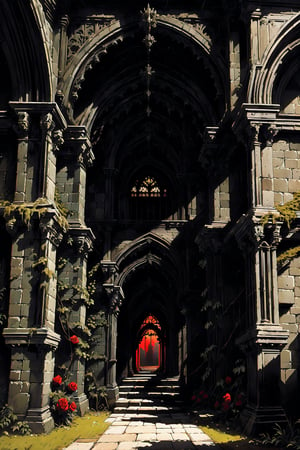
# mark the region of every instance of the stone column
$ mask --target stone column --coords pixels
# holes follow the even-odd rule
[[[124,294],[121,287],[108,283],[102,284],[109,300],[108,311],[107,346],[106,350],[107,358],[106,381],[108,405],[112,406],[114,405],[119,396],[119,389],[116,380],[116,365],[117,361],[116,357],[117,343],[117,320],[122,303],[124,298]]]
[[[280,224],[275,225],[270,221],[263,226],[263,217],[269,213],[277,214],[274,207],[272,145],[276,130],[276,120],[280,105],[244,104],[238,118],[233,127],[238,136],[251,153],[251,175],[250,179],[252,195],[252,210],[240,219],[234,231],[238,244],[243,252],[245,258],[246,278],[247,331],[237,340],[241,347],[245,351],[247,360],[248,394],[248,402],[243,417],[243,422],[247,433],[256,432],[270,424],[287,421],[280,400],[280,351],[287,341],[289,333],[279,325],[276,249],[279,242],[279,232]],[[259,55],[259,49],[254,47],[252,51],[255,58]],[[260,11],[256,11],[253,20],[257,20],[260,16]],[[252,27],[257,25],[253,22]]]
[[[60,214],[54,206],[54,191],[56,172],[56,154],[58,142],[54,136],[54,131],[58,133],[66,125],[56,103],[36,103],[14,102],[9,104],[15,112],[16,120],[15,130],[18,137],[18,158],[15,196],[7,217],[7,228],[13,237],[11,271],[10,298],[8,324],[3,333],[7,345],[12,346],[12,355],[8,403],[20,419],[26,419],[34,432],[50,431],[54,426],[49,407],[50,383],[53,377],[54,363],[54,351],[61,337],[54,332],[56,293],[56,276],[55,272],[56,250],[61,241],[64,231]]]
[[[60,188],[60,196],[63,203],[71,212],[68,234],[72,244],[62,249],[60,256],[66,259],[66,265],[60,270],[59,279],[68,288],[60,294],[60,301],[71,300],[73,306],[68,318],[69,325],[76,334],[76,328],[84,327],[86,318],[87,274],[87,264],[88,254],[92,249],[92,245],[95,237],[91,229],[86,227],[84,218],[85,212],[86,180],[86,168],[94,159],[89,139],[84,126],[69,126],[64,134],[65,142],[59,161],[58,177]],[[69,358],[71,380],[77,383],[78,389],[75,396],[79,411],[82,416],[88,408],[88,400],[84,392],[85,361],[74,354],[71,362],[68,354],[63,355],[65,364]],[[70,330],[66,329],[65,333],[70,334]]]
[[[280,401],[280,351],[287,341],[289,333],[281,327],[279,322],[277,278],[276,247],[279,241],[278,227],[271,224],[264,227],[260,224],[260,219],[252,220],[248,218],[237,234],[239,244],[244,253],[246,264],[246,295],[248,311],[248,328],[244,335],[239,338],[237,342],[245,353],[247,360],[247,406],[242,417],[242,421],[246,433],[259,432],[267,426],[275,423],[286,422],[286,417]]]

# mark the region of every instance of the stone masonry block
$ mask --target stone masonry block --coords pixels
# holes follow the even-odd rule
[[[300,192],[300,180],[289,180],[288,182],[289,192]]]
[[[284,192],[288,192],[288,181],[280,179],[274,179],[274,189],[275,191]]]
[[[298,160],[296,159],[288,159],[285,164],[287,168],[292,168],[297,169],[298,167]]]
[[[279,290],[279,303],[286,304],[294,304],[294,292],[290,290],[280,289]]]
[[[274,168],[274,178],[278,178],[283,179],[290,178],[292,175],[292,171],[290,169],[284,168]]]
[[[283,275],[278,278],[278,288],[285,289],[293,289],[294,287],[294,277],[292,276],[287,276]]]
[[[291,357],[291,352],[288,350],[283,350],[281,353],[281,367],[285,369],[287,369],[291,368],[291,362],[292,364]]]
[[[296,323],[296,319],[295,315],[291,314],[285,314],[280,317],[280,323]]]
[[[293,200],[293,194],[289,193],[284,193],[283,199],[283,203],[285,203],[289,201]]]

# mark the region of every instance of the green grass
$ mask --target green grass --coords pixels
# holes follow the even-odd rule
[[[69,445],[78,438],[91,439],[96,439],[106,430],[109,424],[104,422],[108,415],[107,413],[92,413],[90,412],[83,417],[75,417],[71,426],[69,427],[61,427],[54,429],[50,434],[23,436],[0,436],[0,450],[60,450]]]
[[[238,434],[233,434],[229,432],[225,432],[219,429],[210,427],[211,426],[200,426],[203,432],[207,434],[214,442],[219,444],[223,443],[239,441],[243,440],[244,438]]]

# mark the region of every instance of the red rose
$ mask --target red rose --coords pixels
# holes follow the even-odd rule
[[[79,340],[77,336],[75,335],[74,335],[70,337],[70,342],[71,340],[72,344],[78,344],[79,342]]]
[[[235,406],[240,407],[238,406],[242,406],[242,400],[241,399],[237,399],[235,403]]]
[[[206,399],[204,400],[208,399],[208,394],[206,393],[203,394],[203,399]]]
[[[220,404],[218,400],[217,400],[214,405],[214,408],[217,409],[219,408]]]
[[[233,379],[229,376],[226,376],[225,381],[225,382],[227,385],[231,384],[232,380]]]
[[[197,395],[193,395],[191,398],[192,401],[195,401],[197,397],[195,396]]]
[[[77,406],[75,402],[73,401],[74,402],[70,403],[69,408],[73,413],[77,408]]]
[[[68,389],[73,392],[75,392],[77,389],[77,384],[74,382],[70,382],[68,385]]]
[[[226,393],[223,397],[225,403],[230,403],[231,401],[231,395],[228,393]]]
[[[62,382],[62,377],[59,375],[58,375],[54,377],[52,381],[54,383],[60,385]]]
[[[57,401],[59,402],[56,404],[57,409],[64,411],[67,411],[69,406],[68,404],[68,400],[65,398],[61,398]]]

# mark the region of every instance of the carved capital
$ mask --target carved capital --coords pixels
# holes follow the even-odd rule
[[[115,276],[118,272],[119,269],[115,261],[103,260],[102,262],[101,260],[101,265],[102,271],[104,275],[106,280],[111,283],[113,283],[115,278]]]
[[[109,299],[109,313],[114,315],[117,317],[119,314],[121,305],[122,305],[124,298],[124,294],[122,289],[120,286],[116,286],[112,284],[103,284],[103,287]]]
[[[59,247],[60,243],[62,242],[64,231],[62,227],[57,220],[54,210],[43,215],[40,220],[40,227],[42,240],[49,240],[55,247]]]
[[[17,122],[14,126],[14,130],[20,139],[28,138],[28,137],[30,126],[30,117],[28,113],[26,112],[19,111],[18,113],[17,111]]]
[[[85,169],[93,164],[95,157],[92,151],[92,146],[85,126],[69,126],[65,132],[64,137],[65,145],[67,149],[66,156],[72,158],[77,158],[77,163]]]
[[[43,132],[46,133],[53,131],[54,127],[55,127],[55,123],[54,123],[52,114],[49,112],[45,114],[43,114],[41,115],[40,122],[40,126]]]
[[[272,146],[273,143],[275,138],[278,133],[279,130],[273,125],[266,124],[261,127],[260,132],[261,140],[263,144],[263,146],[268,147]]]
[[[93,243],[95,239],[95,237],[91,229],[89,228],[85,228],[77,227],[79,228],[71,227],[69,230],[69,234],[71,235],[73,242],[73,247],[75,252],[81,257],[85,259],[89,258],[88,257],[88,255],[93,249]]]
[[[59,129],[55,130],[53,130],[52,135],[52,142],[53,146],[52,148],[55,153],[59,151],[62,145],[64,144],[63,131]]]

